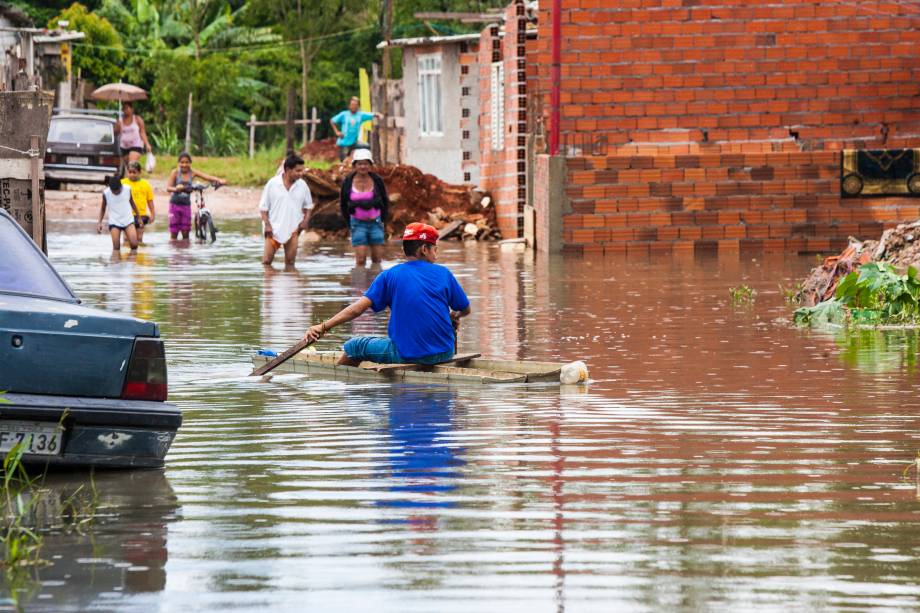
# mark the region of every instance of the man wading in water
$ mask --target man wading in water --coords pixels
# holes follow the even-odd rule
[[[268,181],[264,188],[259,206],[265,238],[264,250],[262,262],[264,266],[271,266],[278,248],[284,247],[285,267],[292,267],[296,260],[299,232],[308,228],[310,211],[313,207],[312,196],[306,183],[302,178],[305,168],[303,159],[293,153],[284,160],[282,174],[275,176]]]
[[[375,313],[389,307],[391,311],[388,327],[388,337],[353,337],[344,344],[344,352],[337,364],[356,366],[361,362],[434,364],[449,360],[454,356],[456,345],[456,330],[460,320],[471,313],[469,300],[453,275],[446,267],[436,264],[438,231],[430,225],[413,222],[406,227],[403,237],[403,248],[407,261],[379,274],[363,297],[344,309],[327,321],[310,327],[304,336],[305,341],[314,342],[338,325],[355,319],[371,307]]]

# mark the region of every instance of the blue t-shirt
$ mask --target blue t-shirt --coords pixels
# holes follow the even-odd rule
[[[335,143],[339,146],[353,146],[358,140],[361,125],[364,121],[374,119],[373,113],[361,111],[353,113],[349,110],[345,110],[334,116],[331,121],[340,127],[342,135]]]
[[[421,260],[412,260],[398,265],[379,274],[365,294],[371,301],[375,313],[389,307],[391,311],[388,327],[388,334],[403,359],[410,360],[454,350],[455,336],[449,314],[450,310],[465,310],[469,305],[469,300],[454,276],[446,267]]]

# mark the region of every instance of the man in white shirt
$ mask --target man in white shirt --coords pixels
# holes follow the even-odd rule
[[[263,264],[267,266],[271,265],[278,249],[284,245],[285,266],[293,266],[296,260],[299,232],[307,229],[310,213],[313,206],[312,196],[306,182],[302,178],[304,171],[304,160],[298,156],[291,154],[284,160],[282,173],[271,178],[264,187],[259,206],[265,238]]]

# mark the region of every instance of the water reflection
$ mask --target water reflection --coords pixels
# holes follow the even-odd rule
[[[95,474],[91,480],[82,475],[64,473],[48,475],[43,486],[51,491],[46,503],[57,501],[58,509],[47,509],[48,513],[60,514],[69,511],[64,503],[82,484],[83,490],[79,495],[95,507],[92,521],[79,529],[46,534],[41,557],[52,562],[50,566],[39,569],[37,575],[41,586],[40,595],[25,607],[30,611],[84,611],[112,607],[112,599],[132,598],[139,594],[160,592],[167,584],[166,566],[169,558],[167,544],[168,524],[178,518],[179,506],[177,498],[161,470],[139,470],[135,471],[104,471]]]
[[[471,296],[474,314],[461,329],[460,350],[512,358],[587,361],[593,381],[589,389],[559,390],[556,386],[451,388],[349,383],[284,375],[267,384],[247,378],[252,347],[283,348],[298,338],[308,324],[330,316],[365,291],[376,271],[355,269],[346,244],[310,244],[299,253],[297,272],[263,271],[258,227],[224,223],[217,243],[181,247],[152,232],[136,261],[109,264],[98,236],[73,230],[50,243],[55,264],[88,303],[159,320],[170,360],[170,398],[184,408],[185,422],[167,459],[167,473],[182,507],[182,518],[148,520],[154,527],[137,529],[147,497],[126,498],[92,537],[103,542],[126,543],[136,531],[169,536],[165,583],[152,565],[119,553],[126,564],[151,568],[141,587],[66,582],[42,587],[34,602],[72,590],[88,608],[127,610],[289,610],[462,611],[802,609],[918,609],[920,594],[911,529],[920,519],[915,482],[900,475],[920,449],[916,333],[870,333],[838,338],[795,329],[776,285],[792,286],[811,268],[814,259],[732,253],[573,259],[543,256],[531,262],[488,245],[445,243],[440,254]],[[352,333],[384,334],[387,316],[376,314],[335,329],[319,348],[336,348]],[[727,289],[744,284],[758,291],[750,308],[731,309]],[[137,549],[155,559],[158,547],[145,540]],[[75,566],[88,554],[61,552]]]
[[[416,510],[404,521],[419,529],[430,529],[434,527],[436,516],[419,515],[423,509],[453,507],[456,503],[445,495],[458,487],[454,482],[462,475],[457,469],[466,463],[458,457],[464,452],[463,448],[450,444],[448,440],[452,430],[452,413],[457,396],[449,389],[394,386],[388,395],[388,432],[390,439],[388,469],[392,484],[387,491],[402,495],[396,498],[378,501],[379,506]]]
[[[871,373],[917,373],[918,351],[920,347],[920,329],[843,329],[834,334],[835,344],[839,347],[841,360],[849,366]]]

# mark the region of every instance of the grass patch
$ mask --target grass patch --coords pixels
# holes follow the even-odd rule
[[[248,155],[242,156],[218,157],[193,156],[193,167],[202,172],[225,179],[232,186],[261,187],[274,175],[284,157],[285,148],[283,143],[269,147],[259,148],[251,160]],[[166,180],[172,169],[176,167],[176,160],[174,156],[163,156],[157,158],[157,169],[152,173],[153,177]],[[333,163],[323,160],[305,160],[308,168],[328,169]]]
[[[731,304],[736,307],[743,306],[749,306],[754,303],[756,295],[756,291],[752,288],[746,285],[742,285],[737,287],[733,287],[729,289]]]

